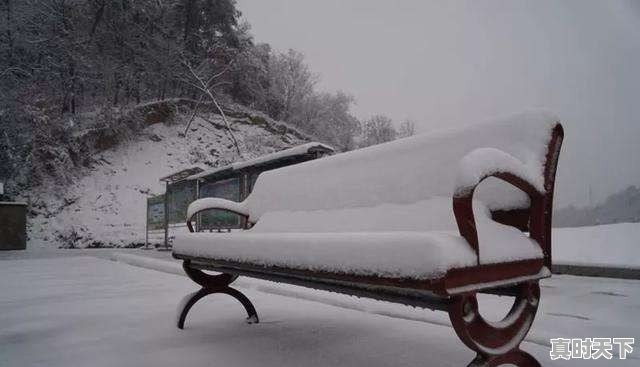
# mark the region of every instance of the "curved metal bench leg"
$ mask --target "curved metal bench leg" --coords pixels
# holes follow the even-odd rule
[[[181,306],[178,311],[177,327],[180,329],[184,329],[184,324],[188,313],[194,304],[206,296],[211,294],[220,293],[226,294],[231,296],[238,300],[244,307],[247,313],[247,323],[258,323],[259,319],[256,311],[253,305],[247,297],[239,291],[233,288],[227,287],[217,289],[211,289],[203,288],[187,296],[185,300],[181,303]]]
[[[244,294],[237,290],[228,286],[231,283],[238,277],[230,274],[209,275],[200,270],[189,267],[189,261],[185,260],[183,264],[183,268],[189,277],[189,278],[203,287],[198,291],[186,296],[181,303],[178,311],[177,328],[183,329],[187,314],[194,304],[204,297],[211,294],[217,293],[221,293],[229,295],[233,297],[243,305],[248,315],[247,320],[248,323],[258,323],[259,319],[255,308],[248,298]]]
[[[192,306],[199,300],[204,297],[215,292],[203,288],[198,291],[190,294],[186,296],[181,303],[178,309],[177,327],[180,329],[184,329],[184,323],[187,315]]]
[[[255,323],[259,323],[259,319],[255,308],[251,302],[244,294],[239,291],[235,289],[230,287],[226,287],[218,292],[223,293],[230,295],[239,301],[244,307],[247,313],[247,323],[251,324]]]
[[[465,294],[452,297],[449,309],[449,316],[455,331],[458,336],[468,347],[476,352],[477,356],[468,366],[475,367],[484,366],[489,367],[507,364],[515,365],[519,367],[536,367],[540,366],[539,362],[531,355],[519,349],[520,344],[530,329],[536,314],[540,297],[540,291],[538,281],[523,283],[517,286],[518,291],[513,306],[505,318],[498,322],[487,322],[479,313],[476,293]]]

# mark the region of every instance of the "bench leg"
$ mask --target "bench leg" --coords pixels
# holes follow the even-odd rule
[[[239,291],[228,286],[238,277],[230,274],[209,275],[200,270],[189,267],[189,260],[183,261],[183,268],[190,279],[203,287],[198,291],[186,296],[181,303],[178,310],[177,327],[183,330],[185,320],[188,313],[194,304],[204,297],[211,294],[218,293],[226,294],[231,296],[238,300],[244,307],[248,315],[247,320],[248,323],[258,323],[259,319],[256,311],[253,305],[247,297]]]
[[[470,363],[468,367],[497,366],[508,364],[515,365],[519,367],[537,367],[541,365],[533,356],[519,349],[520,344],[530,329],[536,314],[540,297],[540,291],[538,281],[521,283],[517,288],[518,292],[514,304],[505,318],[499,322],[489,322],[483,319],[479,312],[476,293],[458,295],[452,297],[449,307],[449,316],[455,331],[459,338],[471,349],[477,353],[476,358]]]

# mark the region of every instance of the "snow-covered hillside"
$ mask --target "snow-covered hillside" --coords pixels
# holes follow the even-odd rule
[[[161,193],[165,190],[158,178],[182,169],[197,166],[205,169],[270,153],[306,142],[297,132],[286,129],[281,133],[276,132],[277,127],[264,121],[239,116],[230,118],[232,129],[241,149],[243,157],[239,157],[222,120],[219,115],[212,114],[194,120],[187,134],[182,136],[189,116],[179,116],[173,124],[157,123],[144,128],[133,140],[123,142],[112,148],[96,154],[93,158],[96,163],[76,174],[72,184],[46,184],[33,188],[29,196],[35,217],[31,218],[28,231],[30,248],[68,246],[73,243],[77,247],[102,246],[134,246],[144,243],[146,200],[148,195]]]

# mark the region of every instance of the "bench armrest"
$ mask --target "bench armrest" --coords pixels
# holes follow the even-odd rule
[[[242,204],[237,202],[220,198],[203,198],[194,201],[188,206],[187,215],[187,221],[186,223],[190,232],[194,232],[191,222],[194,216],[201,212],[214,209],[228,211],[239,215],[248,219],[249,214]]]
[[[528,186],[532,186],[534,190],[540,193],[544,192],[544,182],[543,177],[536,177],[540,175],[529,173],[531,172],[522,161],[507,153],[501,150],[493,148],[478,148],[467,154],[460,160],[457,173],[454,194],[455,197],[465,196],[466,193],[473,191],[478,184],[487,177],[495,176],[496,174],[505,173],[516,177],[525,182]],[[520,187],[525,192],[528,190]]]
[[[489,177],[496,177],[518,188],[527,194],[530,199],[530,222],[543,220],[545,195],[543,178],[537,178],[520,160],[500,150],[492,148],[480,148],[471,152],[460,160],[453,199],[453,210],[460,233],[466,240],[479,257],[479,243],[472,203],[474,193],[477,186],[485,179]],[[534,229],[532,226],[530,236],[542,245],[538,237],[538,233],[534,233]]]

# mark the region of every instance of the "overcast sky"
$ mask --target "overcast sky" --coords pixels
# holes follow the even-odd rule
[[[542,108],[557,114],[565,125],[566,136],[558,172],[557,205],[596,203],[608,195],[631,184],[640,185],[640,11],[640,1],[532,1],[318,0],[238,0],[238,6],[249,23],[256,41],[269,43],[278,50],[292,48],[303,52],[314,71],[322,76],[321,88],[328,91],[343,90],[357,99],[356,114],[360,119],[375,114],[385,114],[398,121],[409,117],[416,122],[419,132],[450,126],[472,123],[516,112]]]

